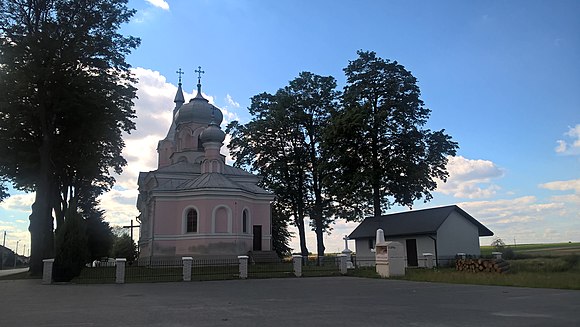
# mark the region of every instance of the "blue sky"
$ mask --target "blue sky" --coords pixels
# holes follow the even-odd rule
[[[177,81],[176,70],[182,67],[184,88],[190,97],[196,83],[193,71],[200,65],[204,71],[203,91],[224,113],[226,123],[234,118],[246,123],[250,118],[246,109],[251,96],[264,91],[274,92],[303,71],[335,76],[341,88],[344,84],[343,70],[359,49],[376,51],[379,56],[400,62],[417,77],[424,102],[433,111],[428,126],[433,129],[445,129],[460,145],[458,156],[450,161],[451,178],[434,193],[434,198],[429,204],[417,203],[416,208],[457,203],[510,244],[515,237],[518,243],[580,241],[580,18],[580,1],[212,1],[133,0],[128,5],[138,10],[133,20],[122,29],[124,33],[140,37],[143,44],[127,58],[139,80],[137,131],[126,137],[128,166],[114,190],[101,198],[111,224],[125,224],[135,216],[136,178],[138,172],[155,169],[156,160],[155,145],[167,132]],[[7,230],[7,246],[12,247],[18,238],[26,245],[31,195],[14,193],[13,197],[0,204],[0,230]],[[344,246],[340,238],[351,231],[357,224],[338,222],[326,241],[329,252],[341,250]],[[309,248],[315,250],[314,235],[313,231],[308,236]],[[492,239],[481,239],[482,244],[488,244]],[[393,212],[407,209],[395,207]]]

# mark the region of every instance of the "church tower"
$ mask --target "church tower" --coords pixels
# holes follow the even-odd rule
[[[259,177],[227,164],[224,156],[220,152],[226,135],[220,127],[223,117],[222,111],[202,96],[201,74],[205,72],[197,68],[197,94],[186,104],[182,91],[181,68],[177,72],[180,78],[174,100],[173,119],[166,137],[158,142],[158,168],[153,171],[139,173],[139,194],[137,206],[140,212],[138,219],[141,224],[139,244],[141,257],[154,257],[232,255],[245,254],[249,251],[271,251],[271,223],[270,204],[274,197],[271,193],[257,186]]]

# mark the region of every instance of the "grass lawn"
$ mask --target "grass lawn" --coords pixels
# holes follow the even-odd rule
[[[502,286],[511,286],[541,288],[551,288],[580,290],[580,272],[575,271],[559,272],[520,272],[504,274],[490,273],[472,273],[456,271],[452,268],[447,268],[438,270],[416,269],[407,270],[407,274],[403,279],[412,281],[435,282],[462,284],[493,285]]]
[[[542,288],[551,288],[580,290],[580,255],[570,254],[555,256],[532,256],[526,259],[508,260],[510,264],[510,272],[504,274],[484,272],[475,273],[471,272],[457,271],[453,268],[426,269],[418,268],[406,269],[406,276],[393,279],[399,279],[412,281],[488,285]],[[374,267],[362,267],[348,271],[349,276],[372,278],[380,278]],[[533,249],[544,249],[536,245],[527,247]],[[562,244],[557,245],[551,245],[551,248],[561,248]]]

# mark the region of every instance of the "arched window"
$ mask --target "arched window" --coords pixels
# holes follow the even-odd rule
[[[186,232],[189,233],[197,233],[198,231],[198,215],[196,210],[195,209],[191,209],[187,212],[186,221]]]
[[[242,215],[242,232],[245,234],[249,233],[248,232],[248,215],[247,210],[244,209]]]

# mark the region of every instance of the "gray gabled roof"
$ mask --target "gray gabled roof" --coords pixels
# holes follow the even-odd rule
[[[479,228],[479,236],[492,236],[493,232],[487,228],[474,218],[456,205],[447,206],[420,210],[415,210],[385,215],[378,218],[373,217],[365,218],[354,231],[348,237],[352,239],[363,238],[374,238],[376,234],[376,230],[380,228],[384,230],[384,235],[389,237],[407,235],[436,234],[439,228],[454,210]]]

